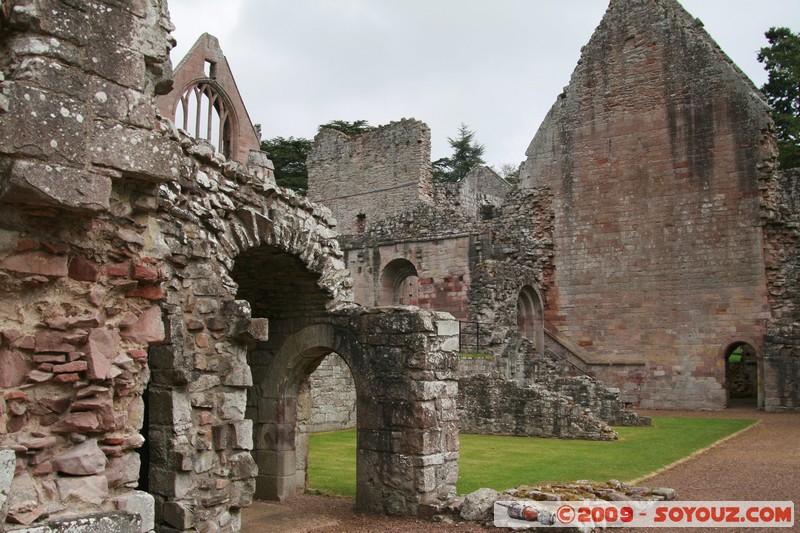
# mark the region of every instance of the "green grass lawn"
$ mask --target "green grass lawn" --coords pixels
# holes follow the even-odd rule
[[[460,448],[458,493],[465,494],[482,487],[504,490],[523,484],[531,484],[546,481],[571,481],[581,479],[604,481],[611,479],[627,481],[643,476],[709,445],[752,424],[755,420],[674,418],[655,417],[652,427],[617,427],[620,437],[618,441],[609,442],[473,435],[460,435]],[[356,430],[311,434],[308,475],[310,489],[332,494],[355,496]]]

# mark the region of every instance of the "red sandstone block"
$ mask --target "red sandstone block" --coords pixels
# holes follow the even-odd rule
[[[77,281],[94,282],[99,279],[99,267],[94,263],[80,256],[75,256],[69,264],[69,277]]]
[[[48,354],[38,354],[33,356],[34,363],[53,363],[58,364],[66,362],[66,355]]]
[[[130,267],[129,263],[125,262],[112,265],[106,266],[106,272],[108,276],[117,277],[128,277],[130,272]]]
[[[14,343],[17,340],[22,337],[21,331],[10,329],[12,330],[5,330],[0,333],[5,344],[10,345]]]
[[[38,353],[46,352],[67,353],[75,351],[75,347],[71,344],[64,342],[64,334],[57,331],[40,330],[42,331],[37,332],[35,338],[35,351]]]
[[[64,374],[57,374],[53,380],[54,382],[61,383],[71,383],[76,382],[80,380],[79,374],[75,373],[68,373]]]
[[[53,467],[51,461],[46,461],[29,468],[28,471],[31,475],[36,476],[43,476],[53,473]]]
[[[27,401],[28,399],[27,395],[21,391],[11,391],[5,394],[5,401]]]
[[[137,280],[151,283],[157,281],[159,276],[157,270],[143,265],[134,265],[133,278]]]
[[[134,360],[142,362],[143,361],[147,361],[148,355],[146,351],[142,349],[134,349],[129,351],[129,354]]]
[[[56,373],[65,373],[82,372],[87,370],[88,366],[87,362],[82,360],[77,360],[72,362],[59,365],[54,365],[52,371]]]
[[[143,287],[138,287],[128,293],[128,297],[138,297],[150,300],[155,301],[163,299],[165,295],[164,291],[161,287],[157,286],[147,286]]]
[[[67,256],[57,256],[39,251],[30,251],[10,256],[0,261],[0,268],[7,270],[24,274],[58,278],[68,276],[67,260]]]

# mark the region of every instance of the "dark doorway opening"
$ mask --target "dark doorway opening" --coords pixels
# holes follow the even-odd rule
[[[735,343],[726,350],[725,355],[726,397],[726,407],[757,407],[758,399],[758,361],[755,349],[747,343]]]

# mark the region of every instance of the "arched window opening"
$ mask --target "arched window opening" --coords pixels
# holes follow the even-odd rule
[[[727,407],[756,407],[758,399],[758,361],[755,349],[749,344],[741,342],[730,345],[725,353],[725,368],[727,403]]]
[[[175,124],[197,139],[206,139],[221,153],[229,159],[233,151],[232,126],[232,116],[224,98],[212,84],[205,82],[200,82],[188,87],[183,93],[177,104],[175,112]]]
[[[395,259],[386,265],[381,276],[381,296],[378,305],[419,305],[419,280],[418,273],[415,266],[409,261],[405,259]]]
[[[544,332],[542,300],[536,290],[533,287],[525,285],[520,292],[517,301],[517,328],[521,336],[531,341],[540,353],[544,350]]]

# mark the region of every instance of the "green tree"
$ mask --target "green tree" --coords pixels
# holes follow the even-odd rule
[[[261,142],[261,149],[268,153],[275,167],[275,175],[276,183],[280,186],[287,187],[305,196],[308,186],[308,174],[306,166],[306,160],[313,142],[309,139],[292,137],[286,138],[278,136]]]
[[[483,156],[485,149],[484,145],[478,143],[475,139],[475,132],[470,130],[467,125],[462,123],[459,128],[458,137],[447,139],[453,150],[452,156],[438,159],[432,163],[433,176],[434,182],[457,182],[464,178],[475,165],[484,164]]]
[[[354,136],[376,129],[372,126],[370,126],[367,120],[358,120],[351,122],[340,120],[333,120],[318,127],[318,131],[325,129],[333,129],[342,132],[349,136]]]
[[[780,164],[782,168],[793,168],[800,167],[800,34],[793,33],[790,29],[783,27],[778,28],[772,27],[765,34],[770,46],[761,48],[757,56],[759,62],[763,63],[768,74],[768,81],[762,86],[762,90],[767,97],[772,109],[777,131]]]
[[[313,140],[305,138],[285,137],[278,136],[261,142],[261,149],[269,154],[275,168],[275,177],[277,185],[289,188],[305,196],[308,188],[308,173],[306,165],[306,161],[313,144]],[[358,120],[351,122],[340,120],[333,120],[318,127],[318,131],[325,129],[334,129],[342,132],[350,136],[373,130],[366,120]]]

